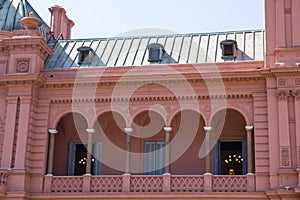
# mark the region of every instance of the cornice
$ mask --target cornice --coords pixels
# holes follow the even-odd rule
[[[298,67],[282,67],[278,68],[269,68],[261,70],[260,73],[266,77],[272,77],[295,76],[300,76],[300,68]]]
[[[208,95],[186,96],[146,96],[148,97],[143,96],[127,98],[126,97],[122,98],[122,97],[117,98],[103,97],[104,98],[86,99],[83,98],[79,99],[73,99],[72,97],[55,99],[51,99],[51,103],[56,104],[68,104],[73,103],[77,104],[86,103],[108,103],[117,102],[121,103],[134,102],[143,102],[141,103],[150,102],[160,102],[181,101],[196,101],[194,100],[201,101],[207,101],[230,100],[250,100],[253,98],[251,94],[231,94],[229,95]]]
[[[24,52],[28,52],[37,51],[43,57],[45,57],[53,53],[53,52],[52,48],[48,45],[42,37],[36,37],[24,36],[20,36],[22,37],[5,38],[0,41],[0,51],[2,52],[6,52],[7,50],[11,53],[15,51],[17,51],[17,49],[21,49],[23,53]]]

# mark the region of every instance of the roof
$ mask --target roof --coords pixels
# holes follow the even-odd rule
[[[34,16],[42,21],[42,25],[39,29],[40,34],[46,39],[47,39],[47,33],[48,33],[50,29],[49,27],[38,14],[34,9],[28,2],[27,0],[0,0],[0,29],[4,31],[6,31],[23,30],[23,26],[21,25],[20,20],[24,17],[28,17],[30,12],[33,12]]]
[[[89,67],[103,67],[126,66],[133,66],[148,65],[152,64],[148,60],[148,51],[147,46],[152,43],[158,43],[164,46],[165,53],[160,64],[208,63],[225,62],[222,58],[222,50],[219,43],[224,40],[235,40],[237,43],[237,57],[235,61],[263,61],[265,48],[264,41],[265,35],[263,30],[253,30],[251,31],[221,32],[215,33],[189,34],[162,35],[158,36],[122,37],[118,37],[94,39],[85,39],[63,40],[57,41],[57,43],[53,44],[54,52],[46,61],[45,66],[46,69],[68,68]],[[80,65],[78,63],[78,48],[85,46],[92,49],[93,54],[90,62]]]

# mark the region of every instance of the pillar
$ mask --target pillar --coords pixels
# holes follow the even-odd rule
[[[170,132],[172,131],[172,127],[164,127],[165,135],[165,173],[170,173],[170,145],[169,147],[170,139]]]
[[[53,167],[54,157],[55,141],[55,135],[59,132],[55,129],[49,129],[48,132],[50,136],[49,148],[48,163],[48,168],[47,175],[53,175]]]
[[[245,128],[247,136],[247,165],[248,173],[253,173],[253,139],[252,141],[253,135],[252,137],[253,126],[245,126]]]
[[[290,168],[291,166],[291,158],[290,137],[289,124],[288,103],[289,91],[280,90],[282,91],[277,91],[278,103],[278,122],[279,134],[280,154],[280,168]]]
[[[87,134],[88,132],[88,137],[87,152],[87,156],[86,171],[86,175],[91,175],[91,171],[92,159],[92,149],[93,141],[92,136],[94,132],[95,134],[95,129],[89,128],[91,129],[86,129]]]
[[[20,99],[20,104],[19,119],[17,137],[15,161],[15,165],[14,168],[17,169],[25,170],[25,166],[27,149],[27,143],[29,135],[29,128],[30,112],[31,100],[31,96],[21,96]]]
[[[130,154],[131,148],[130,144],[131,134],[133,131],[133,129],[131,128],[124,128],[124,130],[126,134],[126,160],[125,173],[128,174],[130,173]]]
[[[14,96],[15,97],[7,97],[7,105],[5,129],[4,135],[3,148],[1,164],[1,168],[4,169],[10,169],[12,166],[12,159],[14,140],[15,131],[16,117],[17,109],[18,97]]]
[[[207,155],[206,156],[206,162],[205,160],[206,166],[206,173],[211,173],[211,166],[210,151],[210,134],[209,134],[212,129],[212,127],[210,126],[205,126],[204,128],[206,136],[205,137],[205,151]]]

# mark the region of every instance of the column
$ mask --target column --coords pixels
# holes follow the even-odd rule
[[[298,90],[294,92],[295,109],[295,114],[296,130],[296,139],[297,155],[297,170],[298,168],[300,172],[300,90]],[[300,177],[299,175],[299,179],[300,181]],[[299,184],[300,186],[300,182],[299,180]]]
[[[205,149],[207,155],[206,156],[206,162],[205,160],[206,166],[206,173],[211,173],[211,165],[210,150],[210,134],[209,134],[212,129],[212,127],[210,126],[204,126],[205,134],[206,134],[205,139],[205,147],[206,151]]]
[[[170,132],[172,131],[172,127],[164,127],[165,135],[166,133],[165,140],[165,173],[170,173],[170,145],[169,147],[170,139]]]
[[[86,175],[91,175],[91,171],[92,159],[92,149],[93,141],[92,136],[94,132],[95,134],[95,129],[89,128],[91,129],[86,129],[87,133],[88,133],[88,137],[87,152],[87,156],[86,171]]]
[[[3,148],[2,156],[1,167],[2,169],[6,169],[11,168],[12,164],[12,159],[14,140],[15,130],[16,120],[17,104],[18,100],[17,97],[7,97],[7,105],[6,118],[4,135]]]
[[[278,103],[278,122],[279,134],[280,154],[280,167],[283,168],[290,168],[291,166],[291,159],[290,138],[288,109],[288,103],[289,91],[288,91],[280,90],[282,91],[277,91]]]
[[[253,173],[253,147],[252,132],[254,127],[252,126],[245,126],[245,128],[247,135],[247,165],[248,173]]]
[[[130,154],[131,148],[130,144],[131,134],[133,131],[133,129],[131,128],[124,128],[124,130],[126,134],[126,160],[125,173],[128,174],[130,173]]]
[[[48,164],[48,170],[47,175],[53,175],[53,167],[54,157],[55,141],[55,135],[59,132],[55,129],[49,129],[48,132],[50,136],[49,147]]]
[[[14,168],[24,170],[25,168],[25,163],[27,151],[27,143],[29,135],[29,128],[30,112],[31,100],[31,96],[21,96],[20,99],[20,103],[19,120],[17,136],[16,151],[15,165]]]

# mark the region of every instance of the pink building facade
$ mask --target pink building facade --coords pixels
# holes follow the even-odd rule
[[[71,40],[71,29],[75,24],[68,18],[64,9],[56,5],[49,9],[52,15],[50,27],[41,19],[27,1],[9,0],[2,2],[1,16],[5,16],[0,36],[0,200],[51,199],[300,199],[300,37],[298,33],[300,17],[300,0],[265,0],[266,30],[236,31],[220,33],[188,34]],[[10,21],[11,14],[21,20]]]

